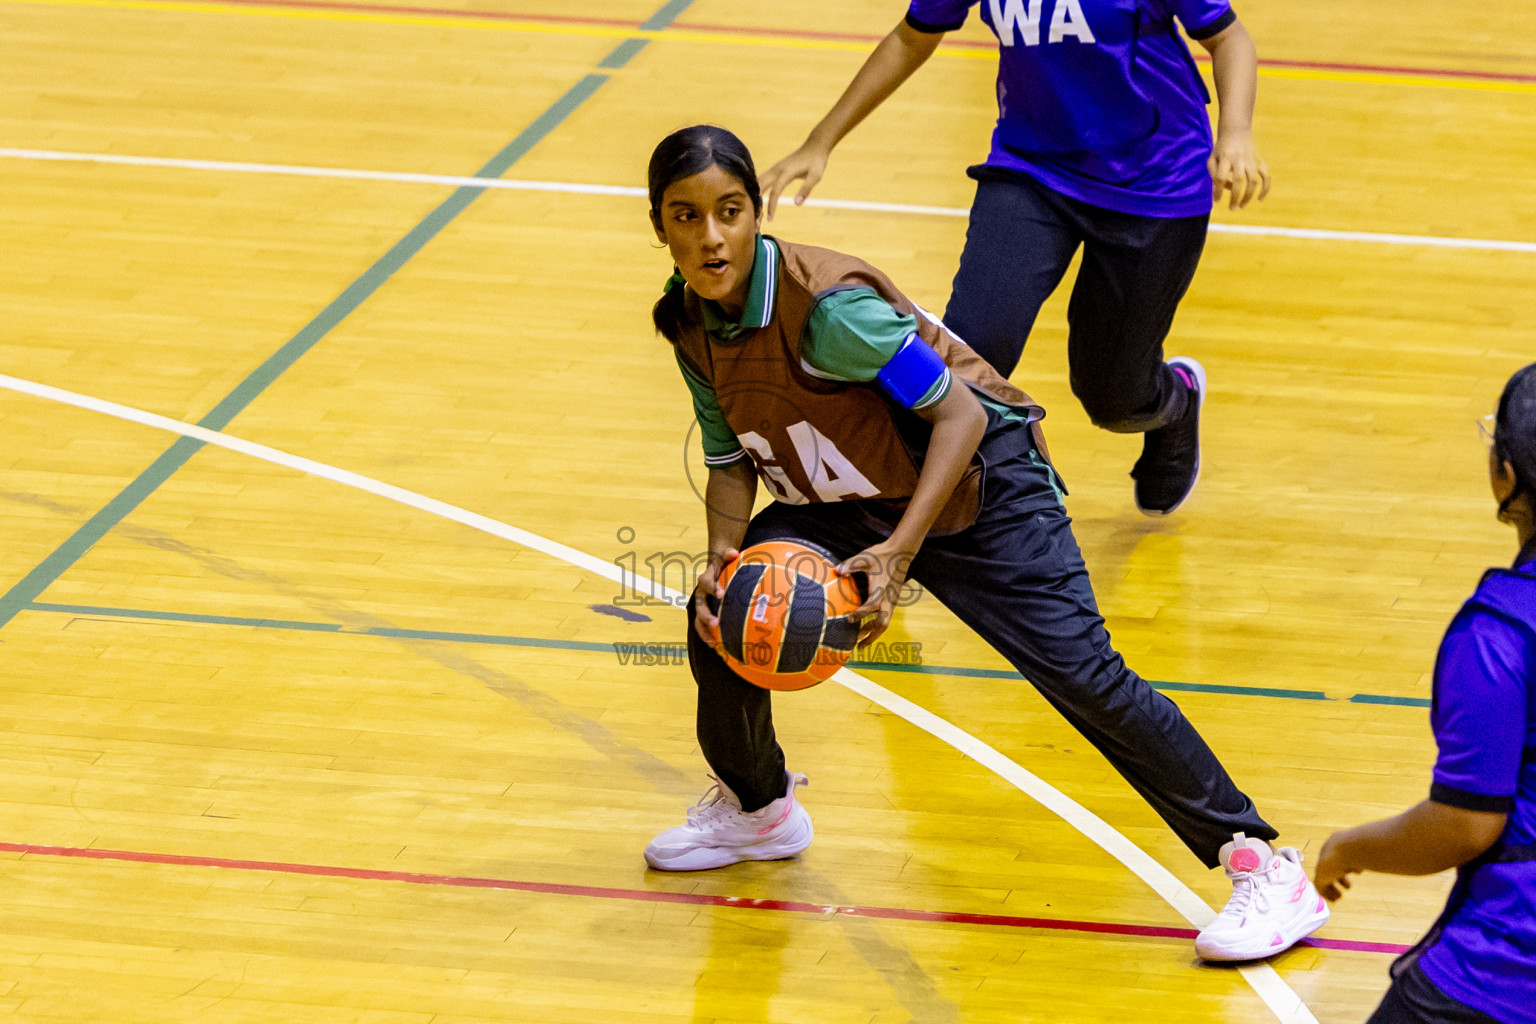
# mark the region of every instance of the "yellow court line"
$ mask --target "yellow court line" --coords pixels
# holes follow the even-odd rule
[[[687,42],[867,53],[873,44],[852,41],[788,39],[741,34],[680,30],[647,30],[635,27],[579,25],[561,22],[513,22],[470,15],[436,15],[374,11],[352,11],[273,6],[255,6],[174,0],[3,0],[7,4],[229,14],[300,19],[444,27],[456,27],[576,37],[631,38]],[[947,47],[948,55],[995,59],[995,53],[983,50],[972,52]]]
[[[868,54],[874,46],[868,42],[791,38],[670,28],[662,30],[535,21],[515,22],[464,15],[440,15],[378,11],[354,11],[275,6],[252,6],[206,2],[180,2],[176,0],[0,0],[4,3],[62,7],[229,14],[311,20],[479,29],[529,34],[652,40],[717,45],[745,46]],[[1536,94],[1536,83],[1493,81],[1423,74],[1261,66],[1257,74],[1266,78],[1457,89],[1512,93]],[[937,55],[953,58],[996,61],[996,51],[989,49],[941,46]],[[1202,75],[1211,76],[1209,67],[1201,67]]]
[[[1259,68],[1260,77],[1283,79],[1345,81],[1354,83],[1452,88],[1511,93],[1536,93],[1536,83],[1508,82],[1436,76],[1432,71],[1421,74],[1408,74],[1385,72],[1363,72],[1268,66]],[[1209,69],[1203,67],[1202,71],[1209,76]]]
[[[227,14],[293,19],[487,29],[525,33],[620,38],[661,38],[662,32],[618,27],[590,26],[532,22],[513,23],[469,16],[392,13],[381,11],[349,11],[263,6],[259,7],[211,2],[180,2],[176,0],[4,0],[8,5],[23,4],[46,6]]]

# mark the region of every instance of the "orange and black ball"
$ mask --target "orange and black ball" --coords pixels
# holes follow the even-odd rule
[[[864,602],[854,578],[837,575],[831,553],[804,541],[775,540],[747,547],[720,575],[725,593],[719,604],[720,654],[731,668],[750,683],[772,690],[801,690],[829,678],[852,656],[859,624],[849,616]]]

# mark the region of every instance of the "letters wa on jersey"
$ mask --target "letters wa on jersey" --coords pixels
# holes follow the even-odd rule
[[[1002,46],[1009,47],[1015,45],[1016,33],[1026,46],[1040,46],[1040,21],[1045,0],[989,0],[992,21]],[[1055,0],[1046,43],[1055,44],[1071,38],[1083,43],[1092,44],[1097,42],[1083,11],[1079,0]]]

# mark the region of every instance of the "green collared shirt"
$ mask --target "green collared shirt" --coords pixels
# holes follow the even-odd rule
[[[742,316],[734,322],[716,301],[705,299],[701,301],[705,330],[718,341],[726,345],[738,340],[750,332],[767,325],[774,314],[780,256],[777,244],[759,233],[756,237],[753,267]]]
[[[854,383],[870,383],[916,331],[916,318],[900,314],[870,287],[840,289],[820,299],[808,318],[801,341],[801,369],[819,378]],[[758,234],[751,279],[741,318],[733,321],[715,301],[701,300],[703,326],[715,341],[726,346],[769,324],[774,316],[780,252],[773,239]],[[707,466],[722,467],[747,455],[726,420],[712,385],[679,361],[679,365],[692,396],[696,418],[700,428]],[[952,378],[947,371],[914,407],[920,409],[937,403],[948,393]]]

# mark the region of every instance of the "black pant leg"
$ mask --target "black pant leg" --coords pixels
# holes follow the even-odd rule
[[[1178,305],[1196,273],[1208,228],[1208,216],[1167,219],[1141,217],[1074,204],[1088,231],[1082,263],[1069,305],[1069,360],[1072,389],[1095,424],[1110,431],[1133,433],[1157,429],[1182,417],[1190,392],[1164,362],[1163,343],[1169,333]]]
[[[1425,974],[1416,961],[1395,980],[1366,1024],[1498,1024],[1495,1019],[1444,994]]]
[[[1239,831],[1268,840],[1276,836],[1175,703],[1131,671],[1111,644],[1065,511],[1059,507],[1021,512],[989,505],[977,525],[954,537],[929,539],[914,562],[911,575],[1011,662],[1073,726],[1092,742],[1204,863],[1216,867],[1220,847]],[[1016,458],[987,470],[991,476],[1045,472],[1026,458]]]
[[[1075,227],[1063,214],[1059,196],[1054,203],[1042,187],[1022,175],[988,174],[981,168],[960,263],[943,323],[1007,378],[1017,365],[1040,307],[1060,282],[1082,238]]]
[[[687,608],[689,662],[697,687],[696,733],[704,758],[716,776],[737,795],[745,811],[757,810],[785,794],[785,759],[773,726],[770,691],[751,684],[732,671],[716,651],[700,637],[694,628],[695,598],[690,598]]]
[[[698,688],[696,727],[701,750],[713,773],[737,795],[744,811],[754,811],[785,795],[785,758],[773,726],[770,692],[740,678],[694,628],[694,599],[687,605],[687,639],[690,667]],[[846,559],[886,537],[851,504],[787,505],[775,501],[750,522],[742,547],[775,539],[802,539],[821,545],[839,559]]]

